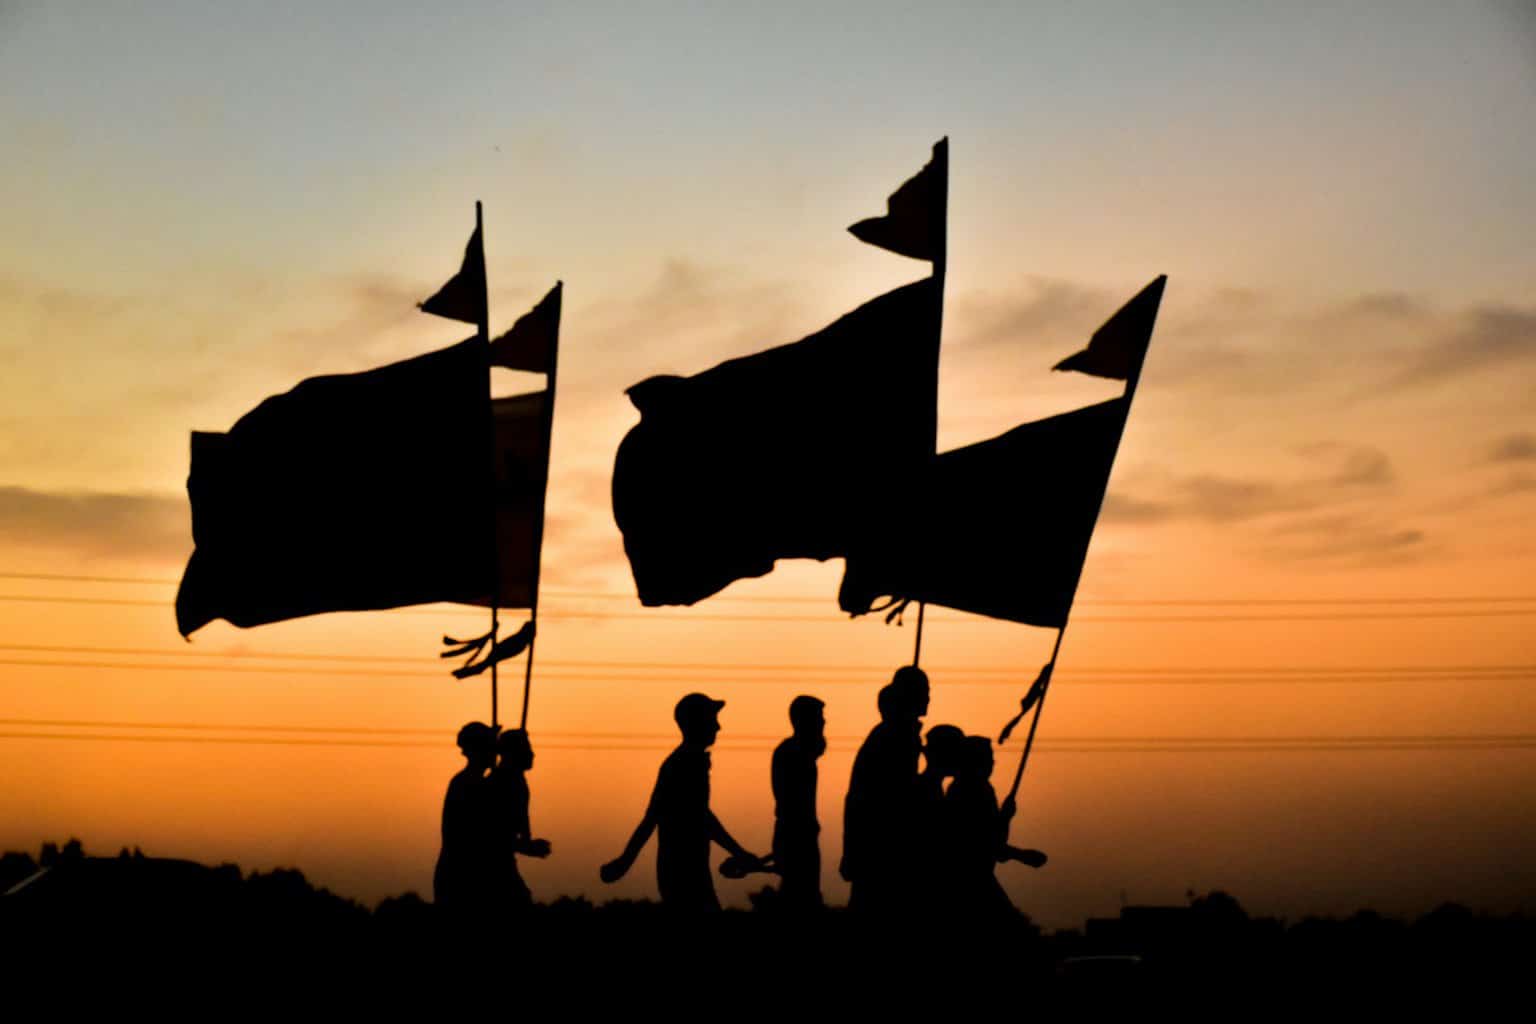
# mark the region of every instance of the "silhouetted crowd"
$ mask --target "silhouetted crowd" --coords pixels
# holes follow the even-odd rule
[[[919,668],[900,668],[876,698],[880,720],[861,745],[854,762],[844,806],[844,845],[838,871],[851,885],[850,910],[871,916],[915,913],[977,917],[1010,915],[1015,911],[996,877],[996,864],[1012,860],[1037,868],[1046,862],[1045,854],[1008,845],[1008,832],[1015,808],[1011,798],[1000,806],[990,779],[994,764],[991,740],[943,724],[921,731],[929,703],[929,680]],[[779,876],[776,905],[789,912],[822,908],[820,826],[817,814],[818,761],[826,750],[824,702],[812,696],[797,696],[788,707],[792,733],[774,749],[770,773],[776,814],[771,851],[764,857],[749,851],[734,839],[710,808],[710,749],[720,732],[719,713],[725,702],[695,692],[680,699],[673,712],[682,740],[661,764],[647,807],[622,853],[599,869],[604,883],[623,878],[654,833],[659,894],[664,907],[688,913],[720,910],[709,862],[712,842],[727,851],[719,873],[733,879],[760,872]],[[532,897],[517,868],[517,856],[548,857],[550,842],[531,836],[527,779],[535,757],[525,730],[500,732],[476,721],[461,728],[457,739],[467,765],[451,779],[444,802],[441,851],[434,876],[434,902],[449,910],[515,910],[532,905]]]

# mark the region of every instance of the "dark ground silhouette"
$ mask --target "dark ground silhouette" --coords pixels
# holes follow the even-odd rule
[[[791,1002],[814,981],[825,998],[877,996],[893,1001],[933,994],[933,985],[956,987],[945,997],[976,1004],[1053,994],[1093,999],[1200,993],[1236,985],[1251,993],[1345,990],[1401,997],[1407,985],[1506,986],[1524,977],[1536,938],[1536,919],[1523,914],[1488,915],[1449,903],[1410,921],[1363,910],[1347,918],[1307,917],[1297,921],[1252,916],[1228,893],[1190,894],[1187,906],[1127,907],[1115,918],[1088,920],[1083,928],[1045,934],[1023,914],[954,920],[940,929],[872,923],[838,907],[820,911],[813,919],[758,909],[682,918],[649,901],[613,901],[600,906],[569,897],[528,907],[510,928],[504,916],[488,914],[472,925],[411,893],[384,900],[373,910],[310,884],[297,869],[244,873],[234,865],[209,866],[124,850],[115,857],[87,856],[77,840],[61,847],[47,843],[38,856],[14,851],[0,857],[0,940],[9,957],[24,947],[65,952],[76,959],[196,950],[215,957],[235,948],[272,966],[289,957],[291,970],[411,963],[419,969],[446,969],[467,951],[496,961],[526,984],[552,986],[576,973],[617,983],[688,977],[690,998],[709,991]]]

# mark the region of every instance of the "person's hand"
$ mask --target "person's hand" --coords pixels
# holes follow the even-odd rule
[[[549,841],[545,839],[529,839],[523,851],[525,855],[531,856],[537,858],[545,858],[549,856],[551,851],[551,845]]]
[[[727,857],[719,866],[719,871],[722,876],[729,879],[740,879],[751,873],[760,872],[767,870],[767,865],[764,859],[745,851],[740,854]]]
[[[1002,802],[999,811],[1002,821],[1011,822],[1017,811],[1016,799],[1011,795]]]
[[[632,863],[625,857],[621,856],[601,866],[600,871],[600,878],[605,883],[611,884],[621,879],[627,872]]]
[[[1037,869],[1045,865],[1048,859],[1044,852],[1033,849],[1020,849],[1015,852],[1013,859],[1030,867]]]
[[[1024,711],[1028,711],[1042,696],[1052,677],[1054,666],[1054,661],[1043,666],[1022,702]]]

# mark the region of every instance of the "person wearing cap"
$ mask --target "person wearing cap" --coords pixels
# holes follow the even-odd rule
[[[689,912],[716,911],[720,909],[710,870],[709,843],[717,843],[734,857],[750,865],[760,865],[762,860],[744,849],[724,828],[709,807],[710,748],[719,733],[718,713],[725,703],[694,692],[683,697],[675,706],[674,717],[682,735],[682,742],[662,763],[645,814],[620,857],[603,865],[599,875],[605,883],[614,883],[626,874],[654,831],[657,835],[657,878],[662,904],[670,910]]]
[[[456,912],[473,908],[485,895],[488,882],[490,801],[486,775],[495,760],[495,732],[490,726],[477,721],[465,724],[457,733],[457,743],[467,763],[450,781],[444,800],[441,825],[441,847],[433,878],[434,904]]]
[[[772,853],[774,865],[781,877],[780,898],[786,909],[813,909],[823,907],[820,874],[819,824],[816,805],[818,778],[817,761],[826,750],[824,702],[814,697],[801,695],[790,702],[789,713],[793,734],[779,744],[772,755],[771,780],[775,804],[775,818]]]

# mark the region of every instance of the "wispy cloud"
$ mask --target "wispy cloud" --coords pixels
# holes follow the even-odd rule
[[[1276,526],[1270,531],[1268,543],[1262,548],[1263,553],[1274,559],[1326,561],[1351,566],[1376,566],[1418,561],[1428,557],[1432,550],[1429,537],[1424,531],[1368,516],[1345,514],[1332,514],[1302,518]]]
[[[1161,312],[1145,385],[1155,388],[1202,392],[1207,395],[1336,395],[1354,401],[1404,393],[1477,374],[1515,367],[1536,373],[1536,306],[1486,305],[1447,310],[1409,293],[1368,293],[1320,306],[1297,305],[1261,291],[1224,289],[1201,294],[1171,293]],[[948,341],[959,359],[992,363],[992,372],[1010,374],[997,357],[1001,349],[1017,353],[1010,360],[1023,376],[1040,371],[1084,339],[1135,292],[1131,284],[1118,293],[1051,279],[1023,278],[1014,292],[962,295],[953,300]]]
[[[1240,522],[1280,513],[1315,510],[1369,496],[1379,496],[1393,486],[1395,474],[1390,456],[1380,449],[1331,441],[1301,445],[1296,451],[1309,466],[1309,472],[1291,477],[1239,476],[1206,473],[1175,476],[1151,487],[1151,493],[1131,495],[1119,492],[1107,498],[1103,514],[1106,521],[1126,523],[1153,523],[1182,518],[1218,523]],[[1156,472],[1143,469],[1141,476],[1157,476]]]
[[[46,492],[17,487],[0,487],[0,537],[9,545],[50,550],[84,559],[136,559],[172,563],[183,560],[191,550],[190,515],[185,498],[148,494],[73,493]]]
[[[1330,441],[1299,445],[1294,451],[1307,470],[1291,476],[1192,474],[1161,478],[1156,471],[1141,470],[1136,494],[1121,492],[1108,496],[1101,516],[1106,523],[1130,527],[1150,526],[1179,521],[1205,523],[1234,531],[1233,545],[1267,561],[1314,561],[1355,566],[1395,564],[1430,557],[1437,550],[1423,528],[1398,521],[1398,515],[1385,503],[1395,488],[1396,470],[1388,453],[1373,447]]]
[[[1454,326],[1432,338],[1415,354],[1410,364],[1391,381],[1391,387],[1402,388],[1438,383],[1479,371],[1536,360],[1536,310],[1507,307],[1482,307],[1470,311],[1456,318]]]
[[[1500,498],[1528,494],[1536,492],[1536,476],[1524,473],[1513,473],[1497,483],[1488,491],[1489,496]]]
[[[1536,435],[1528,433],[1517,433],[1498,439],[1491,447],[1488,458],[1494,462],[1516,462],[1536,460]]]

